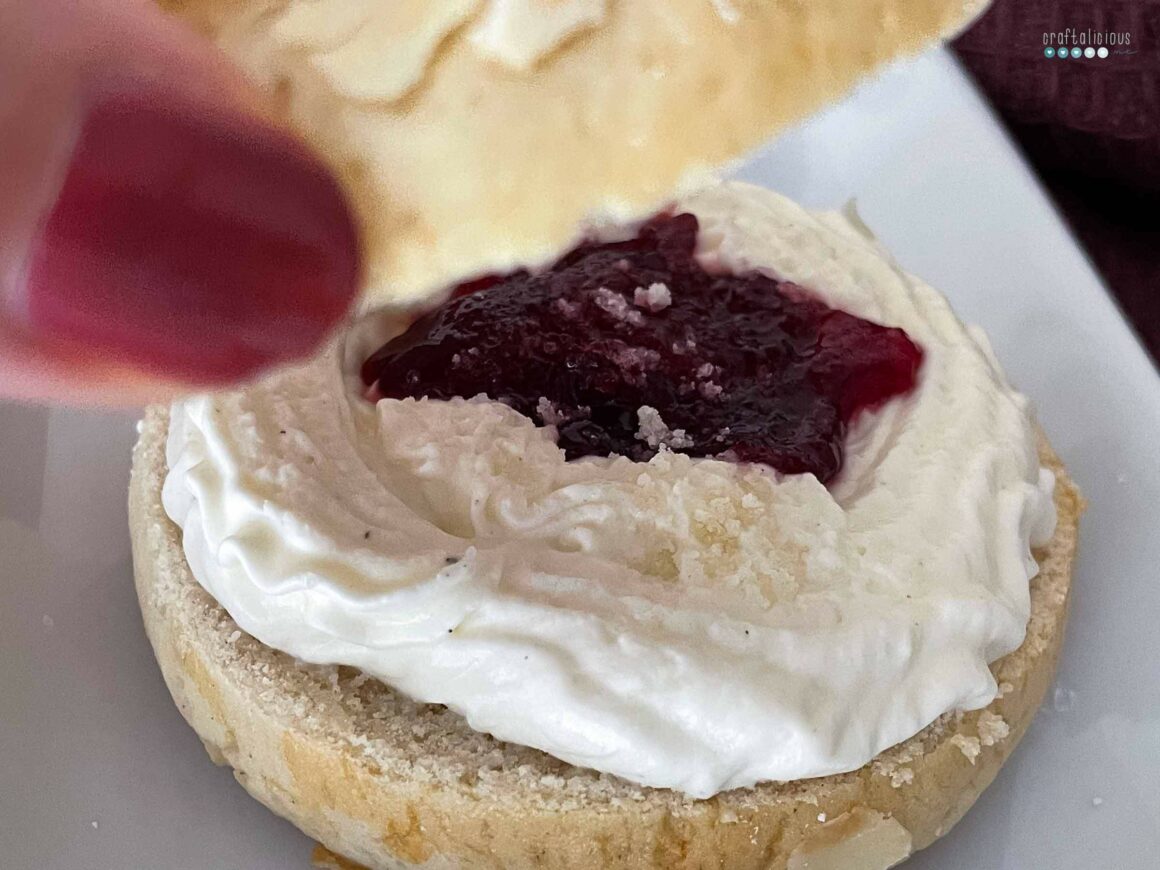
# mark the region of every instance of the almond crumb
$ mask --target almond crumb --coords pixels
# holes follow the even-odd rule
[[[672,302],[671,292],[665,284],[657,282],[646,287],[637,287],[634,292],[633,302],[635,306],[646,309],[653,314],[670,306]]]
[[[974,765],[978,756],[981,752],[980,741],[978,737],[969,737],[962,734],[956,734],[951,738],[950,742],[958,747],[965,757]]]
[[[992,746],[1007,737],[1010,732],[1010,728],[1002,717],[994,713],[985,710],[980,716],[977,725],[977,729],[979,740],[983,746]]]
[[[683,429],[670,429],[656,409],[646,405],[640,407],[637,412],[639,427],[635,434],[636,438],[645,442],[654,449],[663,446],[671,448],[679,448],[692,446],[693,442]]]
[[[645,322],[641,312],[632,308],[624,297],[606,287],[598,287],[595,292],[593,298],[597,306],[617,320],[622,321],[634,326],[640,326]]]

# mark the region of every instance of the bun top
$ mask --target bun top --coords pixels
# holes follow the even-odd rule
[[[473,276],[547,262],[578,240],[586,226],[635,220],[710,180],[716,171],[783,127],[838,97],[870,69],[952,32],[982,8],[986,0],[393,0],[163,0],[161,4],[209,34],[271,98],[273,112],[315,145],[343,182],[361,223],[367,267],[365,293],[371,302],[411,301]]]

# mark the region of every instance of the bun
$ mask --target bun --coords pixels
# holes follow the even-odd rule
[[[768,783],[698,801],[672,791],[644,788],[586,769],[570,767],[537,750],[504,743],[470,729],[461,717],[439,706],[414,703],[353,669],[307,666],[248,637],[195,581],[183,555],[180,529],[169,520],[161,505],[168,412],[156,407],[148,411],[135,452],[130,492],[130,517],[137,588],[147,631],[173,698],[216,762],[232,766],[239,781],[253,796],[338,854],[375,870],[421,865],[426,868],[563,867],[586,870],[715,866],[799,870],[883,870],[947,832],[988,785],[1024,733],[1052,680],[1066,619],[1081,497],[1045,440],[1041,442],[1041,461],[1055,472],[1058,524],[1052,541],[1036,554],[1042,570],[1031,582],[1031,616],[1024,645],[992,666],[1002,695],[984,710],[944,716],[913,738],[889,750],[858,771],[808,781]],[[334,857],[330,866],[351,867]]]
[[[414,300],[470,277],[549,262],[577,241],[585,223],[630,222],[703,185],[719,170],[778,131],[844,94],[865,74],[960,28],[983,9],[984,0],[560,0],[160,0],[162,5],[212,37],[267,95],[271,111],[312,143],[341,180],[362,226],[369,302]]]

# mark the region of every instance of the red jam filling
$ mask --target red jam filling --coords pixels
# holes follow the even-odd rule
[[[859,412],[913,389],[923,352],[901,329],[884,327],[827,306],[796,285],[756,273],[737,275],[709,273],[693,257],[699,223],[691,213],[656,218],[625,242],[583,244],[546,271],[476,281],[373,354],[362,367],[363,379],[384,397],[472,397],[483,392],[543,425],[554,424],[567,459],[618,454],[640,461],[653,457],[662,444],[677,452],[767,464],[785,474],[812,472],[825,483],[841,469],[846,428]]]

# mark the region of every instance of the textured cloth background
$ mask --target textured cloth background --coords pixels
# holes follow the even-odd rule
[[[1031,161],[1158,364],[1160,360],[1160,0],[997,0],[987,13],[955,43],[956,52],[988,96]],[[1044,34],[1065,31],[1127,33],[1131,40],[1126,46],[1109,45],[1109,57],[1060,60],[1044,56]]]

